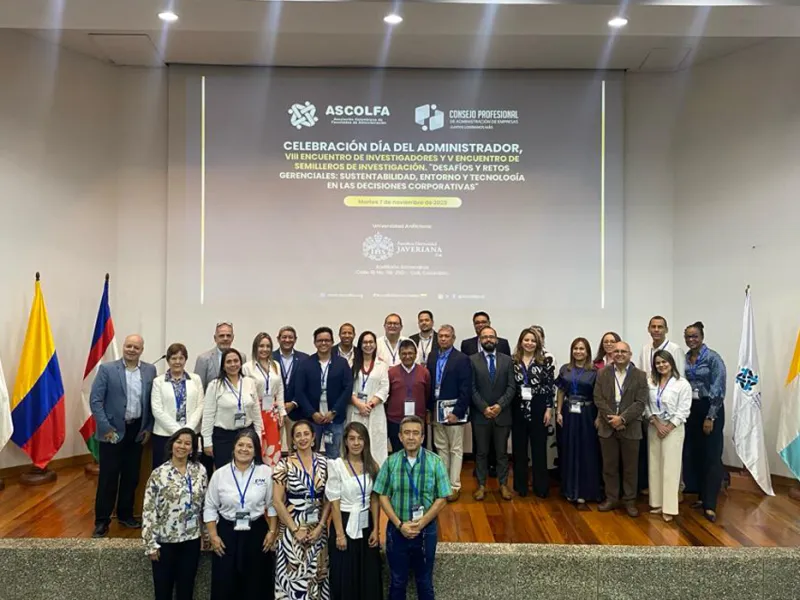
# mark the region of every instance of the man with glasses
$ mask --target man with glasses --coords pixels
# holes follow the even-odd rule
[[[324,444],[325,454],[329,459],[339,458],[347,407],[352,393],[353,378],[347,361],[332,352],[333,342],[333,331],[328,327],[319,327],[314,332],[314,342],[317,352],[296,366],[295,398],[303,416],[313,422],[315,433],[315,450]]]
[[[616,344],[613,354],[613,364],[599,372],[594,388],[594,400],[599,412],[595,424],[599,437],[603,462],[603,474],[606,498],[598,507],[598,511],[605,512],[616,509],[620,503],[620,459],[622,464],[621,476],[623,493],[622,501],[629,516],[635,519],[640,513],[635,503],[637,495],[639,446],[642,436],[641,420],[646,405],[649,400],[649,390],[646,373],[631,364],[632,353],[628,344],[622,341]]]
[[[215,347],[201,354],[197,357],[194,371],[200,378],[205,392],[209,382],[219,377],[221,362],[221,358],[223,350],[230,348],[234,340],[234,335],[233,324],[230,322],[221,322],[216,325],[214,337]],[[246,356],[244,352],[240,352],[242,359],[242,363],[246,362]]]
[[[377,347],[376,356],[390,367],[400,364],[399,348],[401,342],[407,339],[401,336],[402,328],[402,319],[397,313],[391,313],[385,317],[384,325],[385,335],[381,336],[377,339]]]

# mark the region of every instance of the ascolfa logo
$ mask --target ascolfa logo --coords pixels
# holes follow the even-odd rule
[[[364,117],[386,117],[390,116],[390,109],[386,106],[373,106],[351,105],[328,105],[325,114],[329,116]]]

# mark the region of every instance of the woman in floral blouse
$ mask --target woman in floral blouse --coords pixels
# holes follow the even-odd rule
[[[165,445],[166,461],[152,472],[145,489],[142,525],[142,535],[147,556],[151,559],[156,600],[173,600],[173,591],[177,591],[177,600],[192,600],[194,592],[194,586],[201,546],[201,516],[207,484],[207,476],[204,468],[196,459],[197,435],[191,428],[183,427],[169,437]]]

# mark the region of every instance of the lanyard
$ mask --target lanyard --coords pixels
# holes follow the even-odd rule
[[[375,366],[376,359],[374,356],[369,369],[370,370],[365,371],[362,364],[361,372],[362,378],[361,388],[362,394],[364,391],[372,371]]]
[[[415,467],[411,467],[406,454],[404,452],[404,469],[408,478],[409,485],[411,493],[409,499],[411,506],[411,512],[413,512],[414,504],[414,498],[417,498],[418,504],[422,504],[422,500],[419,487],[415,483],[412,474]],[[420,468],[420,472],[417,479],[424,485],[424,478],[425,462],[424,449],[420,447],[417,457],[417,463],[421,463]]]
[[[697,367],[702,360],[708,352],[708,348],[704,345],[695,362],[693,364],[687,360],[687,364],[686,367],[693,380],[696,379],[696,373]]]
[[[424,338],[420,338],[420,348],[422,351],[422,359],[423,363],[427,361],[427,357],[431,347],[433,339],[432,335],[431,337],[427,339],[427,344],[423,343],[425,342]]]
[[[242,378],[240,375],[239,380],[239,389],[238,394],[231,384],[227,378],[225,379],[225,383],[233,395],[236,397],[237,401],[238,410],[241,414],[242,410]]]
[[[366,495],[367,477],[367,473],[365,469],[363,474],[364,480],[363,485],[355,471],[348,457],[347,462],[351,471],[356,479],[360,489],[362,498],[362,508],[366,507]]]
[[[668,346],[669,342],[668,338],[662,345],[656,348],[651,347],[650,352],[650,362],[652,366],[653,357],[655,353],[655,352],[663,350]]]
[[[404,366],[402,366],[403,370],[403,376],[406,388],[406,399],[413,399],[413,389],[415,377],[415,373],[416,365],[414,365],[409,373],[406,371]]]
[[[231,472],[237,488],[239,494],[241,507],[243,510],[245,506],[245,497],[251,481],[253,474],[255,470],[255,462],[251,463],[250,472],[247,482],[245,486],[244,491],[242,491],[237,477],[236,476],[233,463],[231,463]]]
[[[527,366],[524,361],[525,360],[520,360],[521,368],[524,382],[524,386],[529,386],[530,378],[529,373],[530,365],[532,365],[535,359],[531,359],[531,361]]]
[[[661,412],[661,399],[664,392],[666,388],[669,384],[672,379],[671,376],[663,386],[659,385],[656,393],[657,409]]]
[[[396,361],[398,352],[399,352],[399,339],[396,348],[397,349],[393,352],[389,344],[388,339],[384,338],[385,345],[391,357],[391,364],[394,365]]]
[[[309,474],[306,468],[302,459],[298,453],[297,458],[301,465],[303,469],[306,479],[309,483],[309,491],[312,502],[314,502],[316,494],[315,488],[315,484],[316,462],[312,453],[312,459],[311,457],[312,468],[312,472],[309,480]]]
[[[620,393],[620,402],[623,394],[623,387],[624,383],[622,384],[621,385],[617,375],[617,370],[615,365],[614,367],[614,373],[615,381]],[[629,372],[632,366],[630,362],[628,366],[626,369],[626,379]]]
[[[261,373],[265,381],[265,397],[269,397],[269,377],[268,373],[264,371],[260,364],[256,361],[256,365],[258,369]]]
[[[289,381],[292,372],[295,359],[294,351],[291,352],[291,358],[288,369],[284,365],[283,355],[280,355],[279,361],[282,379],[285,387],[286,387]]]
[[[333,357],[331,357],[326,365],[324,371],[320,364],[321,376],[321,381],[320,385],[322,390],[327,390],[327,381],[328,373]]]
[[[436,379],[435,383],[437,387],[440,387],[443,379],[444,370],[445,370],[448,359],[452,351],[452,347],[445,352],[440,354],[437,359],[436,369],[436,373],[435,375]]]
[[[579,369],[572,369],[571,388],[571,395],[576,396],[578,395],[578,383],[586,369],[583,368]]]

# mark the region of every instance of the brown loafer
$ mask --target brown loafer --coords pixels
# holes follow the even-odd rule
[[[454,490],[447,498],[447,502],[450,503],[458,501],[460,497],[460,490]]]
[[[485,487],[483,486],[479,486],[479,487],[473,494],[473,498],[477,501],[483,501],[485,497]]]
[[[616,509],[620,505],[607,499],[598,505],[598,512],[608,512]]]
[[[509,488],[505,485],[501,485],[500,488],[500,494],[502,499],[506,501],[508,501],[512,500],[512,493]]]
[[[629,517],[634,518],[638,517],[640,513],[638,509],[635,505],[631,504],[626,504],[625,509]]]

